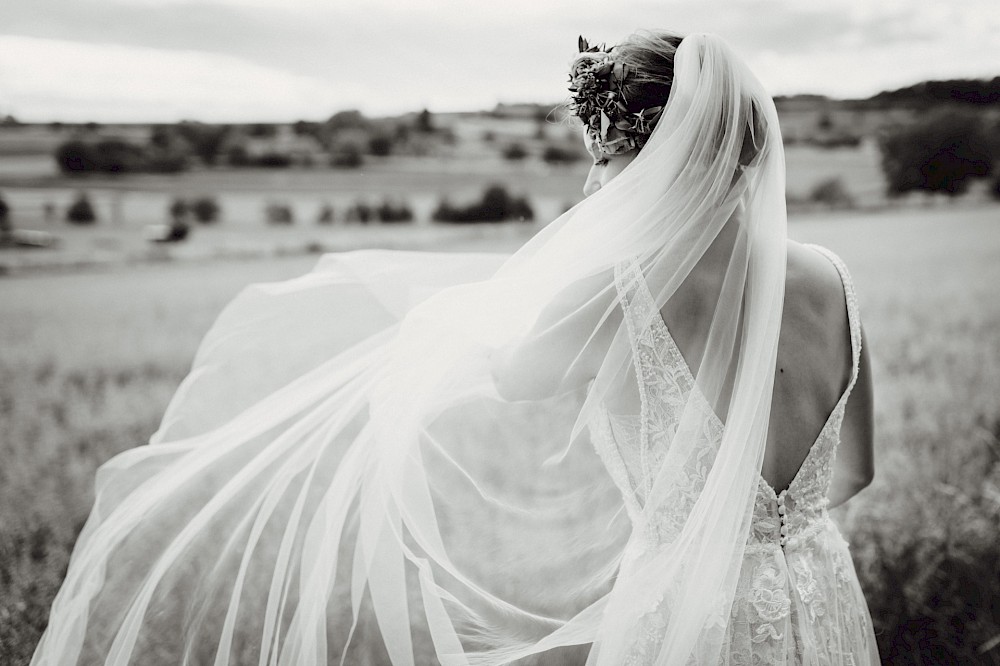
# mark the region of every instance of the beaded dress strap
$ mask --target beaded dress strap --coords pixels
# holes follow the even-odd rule
[[[822,246],[814,244],[806,244],[825,256],[837,269],[844,288],[852,351],[852,373],[847,387],[840,401],[846,401],[858,377],[861,348],[861,330],[860,317],[854,284],[846,266],[837,254]]]

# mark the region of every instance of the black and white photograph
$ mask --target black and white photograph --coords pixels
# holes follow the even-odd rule
[[[462,2],[458,0],[0,0],[0,666],[747,666],[1000,665],[1000,6],[993,0],[946,3],[927,0],[674,0]]]

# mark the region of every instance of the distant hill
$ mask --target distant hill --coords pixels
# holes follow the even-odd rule
[[[920,106],[925,106],[943,102],[958,102],[976,105],[1000,105],[1000,75],[991,79],[960,79],[937,81],[927,81],[903,88],[880,92],[867,100],[877,104]]]
[[[991,79],[959,79],[926,81],[902,88],[880,92],[867,98],[849,99],[837,99],[815,94],[803,94],[778,96],[774,98],[777,107],[786,109],[819,108],[882,109],[891,108],[924,108],[944,103],[958,103],[981,106],[1000,105],[1000,75]]]

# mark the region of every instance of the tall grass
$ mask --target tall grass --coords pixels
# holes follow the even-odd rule
[[[200,337],[226,302],[248,281],[267,281],[289,277],[307,270],[314,258],[243,264],[167,266],[116,273],[44,276],[0,281],[0,585],[0,664],[26,664],[47,620],[48,608],[61,582],[73,544],[90,510],[95,468],[116,453],[145,442],[156,427],[169,398],[189,366]]]
[[[835,515],[844,527],[874,621],[883,661],[894,664],[1000,664],[1000,300],[995,289],[1000,283],[1000,211],[986,208],[979,211],[922,213],[898,212],[871,219],[852,215],[807,223],[791,231],[832,248],[847,261],[858,287],[862,316],[872,355],[876,405],[877,472],[875,483]]]
[[[1000,664],[1000,381],[1000,238],[997,209],[950,211],[939,209],[927,213],[832,214],[791,223],[791,236],[825,245],[842,255],[855,278],[872,359],[876,396],[877,476],[872,486],[835,513],[847,536],[873,616],[883,659],[892,664]],[[27,664],[65,570],[69,552],[91,505],[94,469],[111,455],[147,440],[214,315],[243,283],[291,277],[309,268],[310,259],[273,262],[174,265],[107,273],[19,278],[0,281],[0,615],[0,662]]]

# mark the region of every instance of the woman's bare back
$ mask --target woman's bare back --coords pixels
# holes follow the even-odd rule
[[[826,256],[797,242],[788,240],[785,293],[769,428],[761,475],[778,492],[789,485],[848,383],[852,366],[851,343],[844,286],[836,267]],[[562,309],[542,317],[537,328],[547,334],[531,336],[535,344],[517,348],[494,360],[497,388],[507,400],[538,398],[590,380],[595,375],[622,317],[617,308],[588,343],[578,337],[591,329],[551,325],[565,320]],[[872,407],[870,371],[866,344],[862,344],[859,375],[846,406],[830,499],[832,505],[840,504],[868,484],[872,476]],[[714,252],[710,251],[660,311],[687,365],[697,372],[713,314],[707,304],[716,303],[724,267],[712,264]],[[602,273],[578,288],[579,294],[566,295],[564,311],[583,312],[584,307],[592,311],[595,322],[603,315],[613,294],[606,289],[612,278]],[[735,355],[715,411],[724,420],[736,373]],[[731,225],[732,232],[720,234],[717,243],[720,257],[727,258],[738,225]],[[574,360],[572,376],[554,376],[545,369],[565,365]],[[573,359],[562,359],[561,355],[581,348],[585,351]],[[623,402],[638,400],[637,396],[619,396]],[[602,289],[602,299],[592,295]]]
[[[761,475],[777,490],[788,487],[848,384],[853,368],[851,341],[844,288],[837,269],[825,256],[798,243],[789,241],[785,296],[767,441]]]
[[[769,426],[761,475],[777,492],[789,486],[848,383],[852,369],[852,351],[844,285],[834,264],[819,252],[795,241],[788,241],[785,292]],[[863,345],[861,374],[849,400],[841,433],[842,441],[832,495],[852,495],[871,479],[871,395],[867,354]],[[696,288],[680,293],[663,307],[663,315],[681,352],[693,368],[698,366],[712,313],[701,309],[701,303],[714,302],[699,290],[717,294],[718,287],[711,279],[700,281],[690,281]],[[723,419],[736,372],[735,358],[729,372],[718,411]],[[835,490],[838,485],[850,487],[848,492]],[[835,505],[846,498],[831,498]]]

